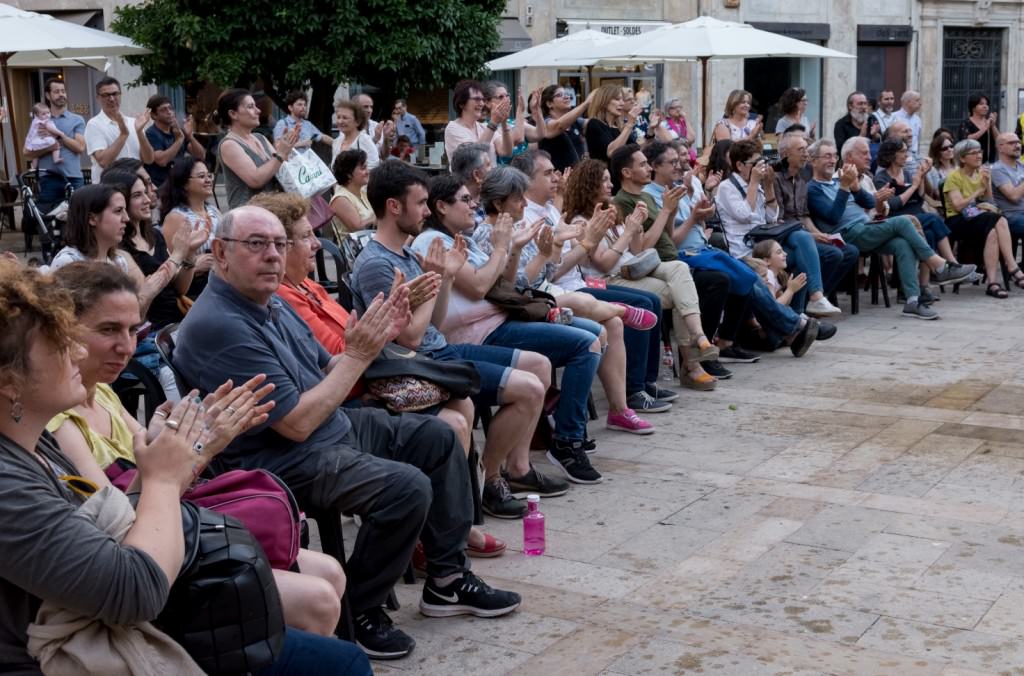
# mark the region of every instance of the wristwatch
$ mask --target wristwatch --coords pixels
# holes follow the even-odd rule
[[[273,159],[277,160],[283,164],[284,160],[280,154],[275,151],[271,154],[271,155]]]

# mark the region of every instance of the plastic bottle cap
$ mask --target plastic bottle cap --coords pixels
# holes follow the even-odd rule
[[[540,499],[540,496],[536,494],[528,494],[527,497],[527,501],[530,503],[539,503]]]

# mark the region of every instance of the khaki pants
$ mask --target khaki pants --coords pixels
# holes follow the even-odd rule
[[[698,294],[689,267],[682,261],[662,262],[649,276],[636,280],[627,280],[615,275],[609,279],[609,283],[618,286],[641,289],[658,295],[663,308],[672,308],[673,324],[677,339],[682,344],[688,344],[691,337],[683,318],[690,315],[700,313]]]

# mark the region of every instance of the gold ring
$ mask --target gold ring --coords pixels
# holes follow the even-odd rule
[[[169,419],[165,422],[165,426],[173,430],[178,430],[179,426],[179,421]]]

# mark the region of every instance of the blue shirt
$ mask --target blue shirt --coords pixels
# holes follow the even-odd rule
[[[421,123],[417,117],[407,112],[399,118],[395,125],[396,131],[396,138],[403,135],[408,137],[411,143],[415,146],[426,143],[426,135]]]
[[[322,135],[319,129],[312,123],[308,120],[303,119],[301,122],[299,141],[317,141]],[[273,138],[275,141],[282,137],[285,133],[289,132],[296,126],[297,122],[290,114],[278,120],[273,130]]]
[[[248,299],[212,272],[206,287],[182,321],[176,340],[174,363],[189,384],[205,392],[213,391],[229,378],[238,385],[261,373],[267,375],[267,382],[276,385],[271,396],[276,403],[264,424],[235,439],[222,454],[228,462],[244,457],[273,456],[278,467],[292,459],[297,464],[306,459],[304,452],[340,444],[351,429],[351,422],[338,410],[333,411],[305,441],[295,442],[275,432],[270,426],[282,419],[298,405],[300,396],[320,383],[330,356],[315,338],[307,325],[288,304],[275,295],[267,305],[260,305]],[[289,452],[290,458],[280,457]]]
[[[875,207],[874,197],[859,187],[857,191],[853,193],[840,189],[838,178],[825,182],[814,179],[808,184],[808,208],[812,219],[817,227],[824,232],[844,234],[852,229],[856,229],[870,219],[864,210]]]
[[[397,254],[375,240],[371,239],[357,258],[351,276],[351,285],[354,297],[355,308],[362,314],[378,293],[389,294],[393,281],[395,268],[402,270],[407,282],[421,275],[423,271],[412,249],[404,246],[401,254]],[[422,352],[433,352],[444,348],[447,344],[446,337],[432,324],[428,323],[417,351]]]
[[[145,130],[145,134],[154,151],[163,151],[169,149],[175,142],[174,132],[164,132],[154,123]],[[168,176],[171,162],[164,166],[154,163],[144,165],[155,186],[161,186]],[[178,152],[171,161],[181,158],[187,153],[188,139],[183,139]]]
[[[38,168],[40,173],[45,172],[62,175],[68,178],[79,178],[83,176],[81,164],[81,155],[72,151],[62,143],[58,143],[63,162],[59,164],[54,163],[51,154],[47,153],[38,158]],[[66,110],[58,116],[51,116],[51,120],[63,134],[73,139],[78,135],[84,136],[85,128],[85,118]]]
[[[709,244],[704,235],[704,228],[696,222],[679,246],[680,251],[701,251],[708,248]],[[684,198],[680,200],[674,222],[675,227],[681,226],[689,217],[691,210],[691,197],[688,193]],[[643,192],[649,194],[660,209],[663,205],[664,192],[667,188],[652,181],[644,187]]]

